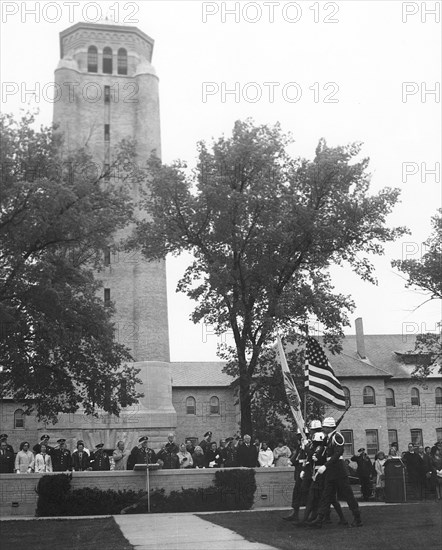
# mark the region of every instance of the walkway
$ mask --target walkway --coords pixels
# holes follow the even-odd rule
[[[123,534],[136,550],[266,550],[275,550],[274,547],[263,544],[250,542],[231,530],[215,525],[192,514],[133,514],[113,516]]]

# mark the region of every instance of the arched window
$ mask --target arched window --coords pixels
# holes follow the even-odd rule
[[[127,57],[127,53],[126,49],[122,48],[121,47],[118,51],[118,56],[117,71],[119,75],[127,75],[127,64],[128,66]]]
[[[103,50],[103,73],[110,74],[112,74],[113,71],[112,66],[112,56],[113,58],[112,49],[109,47],[105,47]]]
[[[351,398],[350,391],[348,387],[343,386],[343,390],[345,399],[346,406],[350,406],[351,404]]]
[[[98,52],[96,47],[91,45],[88,49],[87,62],[88,68],[88,72],[97,73],[98,69]]]
[[[386,390],[386,405],[388,406],[395,407],[395,399],[394,392],[392,389],[388,388]]]
[[[25,415],[22,409],[17,409],[14,413],[14,428],[24,428],[25,426]]]
[[[219,401],[218,397],[214,396],[213,395],[210,399],[210,414],[215,415],[219,414]]]
[[[375,393],[374,389],[370,386],[366,386],[363,390],[363,404],[370,404],[375,405]]]
[[[437,387],[435,391],[435,403],[441,405],[442,405],[442,389],[441,387]]]
[[[196,401],[194,397],[190,396],[186,399],[186,414],[189,415],[195,415],[196,413]]]
[[[414,405],[419,406],[420,404],[420,399],[419,390],[416,388],[412,388],[411,391],[411,405]]]

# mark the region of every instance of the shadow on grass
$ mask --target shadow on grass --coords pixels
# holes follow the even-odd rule
[[[361,512],[364,525],[360,528],[347,528],[338,526],[336,513],[332,512],[332,525],[324,525],[322,529],[299,528],[281,519],[287,512],[276,511],[262,512],[223,513],[206,515],[202,515],[198,517],[215,524],[233,530],[249,541],[267,544],[283,550],[371,550],[380,547],[390,550],[414,550],[422,548],[426,550],[440,550],[442,546],[442,504],[434,502],[427,503],[384,506],[362,507]],[[351,512],[347,509],[343,509],[347,519],[351,520]]]
[[[64,550],[89,550],[93,549],[120,550],[133,550],[133,547],[122,534],[113,518],[85,519],[75,520],[64,519],[60,520],[26,520],[2,521],[0,525],[0,546],[2,550],[49,550],[57,548]]]

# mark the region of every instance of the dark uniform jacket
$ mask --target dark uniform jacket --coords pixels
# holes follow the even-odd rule
[[[65,449],[64,450],[58,449],[54,449],[51,454],[51,458],[54,472],[63,472],[72,469],[72,463],[71,454],[69,450]]]
[[[238,466],[237,459],[237,451],[235,447],[229,445],[229,446],[226,447],[220,450],[220,452],[224,466],[227,468],[236,467]]]
[[[344,461],[342,458],[344,451],[344,438],[340,432],[334,432],[328,436],[325,455],[326,457],[326,463],[325,461],[327,479],[332,480],[348,477]]]
[[[110,464],[109,457],[106,452],[102,451],[103,450],[99,450],[94,452],[90,460],[90,464],[93,471],[110,471]]]
[[[90,466],[90,459],[88,453],[82,450],[81,457],[80,459],[80,452],[76,450],[72,454],[72,466],[74,471],[86,471]]]
[[[253,467],[251,468],[257,467],[258,463],[258,452],[255,445],[250,444],[248,447],[244,442],[238,449],[238,465],[241,467]]]
[[[135,464],[153,464],[157,463],[157,456],[153,450],[154,449],[140,447],[136,446],[132,450],[127,462],[127,469],[132,470]]]
[[[5,450],[0,450],[0,473],[14,473],[14,469],[15,457],[13,452],[11,452],[7,449]]]
[[[372,464],[370,458],[365,453],[353,456],[350,460],[357,463],[357,475],[360,477],[371,477],[372,473]]]
[[[164,448],[158,453],[157,457],[163,461],[163,469],[177,469],[180,467],[179,463],[179,459],[177,455],[179,451],[178,446],[174,443],[167,443]]]

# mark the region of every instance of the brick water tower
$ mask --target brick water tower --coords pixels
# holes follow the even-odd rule
[[[54,120],[63,134],[65,148],[72,151],[85,146],[93,158],[94,164],[107,173],[115,159],[116,146],[123,139],[133,139],[136,143],[136,163],[143,166],[153,151],[160,157],[161,151],[158,78],[151,63],[154,41],[138,28],[106,21],[102,23],[77,23],[60,33],[60,61],[55,72],[56,88],[62,91],[60,98],[54,104]],[[128,445],[134,444],[139,435],[147,433],[153,445],[164,441],[166,433],[176,426],[176,413],[172,404],[169,347],[165,261],[148,262],[139,254],[127,253],[111,245],[103,254],[104,269],[96,275],[103,281],[102,298],[115,304],[116,339],[131,349],[135,366],[141,369],[139,376],[143,381],[142,391],[145,395],[136,406],[124,411],[119,419],[103,413],[98,420],[87,418],[83,414],[63,415],[53,430],[72,439],[83,438],[90,447],[101,441],[111,449],[119,439],[125,439]],[[130,227],[115,235],[115,244],[132,232]],[[134,182],[131,191],[135,205],[139,204],[139,190]],[[110,170],[110,179],[117,175]],[[140,210],[137,216],[144,216]]]

